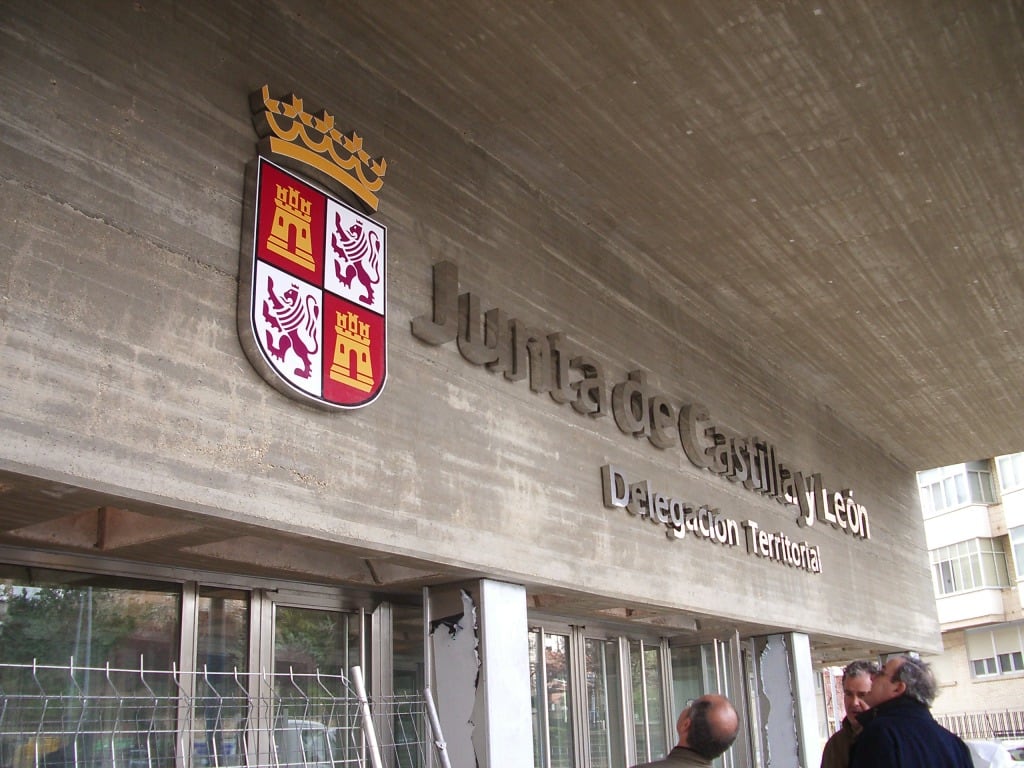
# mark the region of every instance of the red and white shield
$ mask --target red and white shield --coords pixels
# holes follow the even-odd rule
[[[386,379],[386,228],[305,181],[260,156],[250,188],[252,215],[247,224],[252,236],[243,245],[239,292],[239,332],[249,360],[273,386],[289,395],[330,408],[355,408],[367,405],[380,394]]]

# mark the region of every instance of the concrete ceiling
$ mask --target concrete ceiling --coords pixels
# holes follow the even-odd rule
[[[345,50],[507,168],[559,212],[589,228],[652,283],[718,331],[723,343],[754,359],[784,384],[805,390],[900,461],[915,470],[1024,450],[1024,275],[1019,264],[1024,236],[1024,5],[1012,0],[826,0],[785,2],[650,0],[455,2],[423,4],[362,2],[346,12]],[[313,28],[333,20],[306,17],[295,21]]]

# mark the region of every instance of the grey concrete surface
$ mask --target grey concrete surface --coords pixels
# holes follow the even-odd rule
[[[912,470],[1020,449],[1022,354],[1021,201],[1022,49],[1017,2],[555,3],[529,1],[505,7],[482,3],[3,3],[0,7],[0,355],[1,542],[399,590],[478,574],[525,584],[533,606],[713,635],[723,627],[807,631],[822,655],[893,648],[935,649],[939,640]],[[362,412],[326,413],[292,402],[262,382],[241,352],[234,320],[245,165],[256,153],[247,96],[266,82],[275,94],[298,92],[310,109],[326,108],[389,164],[377,219],[388,227],[390,377],[383,398]],[[871,514],[872,540],[858,541],[830,528],[797,529],[794,511],[692,466],[678,445],[661,449],[623,434],[610,417],[594,420],[462,359],[454,344],[432,347],[411,336],[409,323],[431,307],[431,267],[444,258],[457,264],[464,289],[544,332],[561,332],[605,365],[610,384],[641,368],[673,404],[700,401],[724,428],[770,440],[789,464],[854,492]],[[599,468],[610,462],[673,493],[819,546],[825,569],[816,576],[693,538],[670,543],[656,527],[602,506]],[[162,520],[159,538],[143,536],[152,519]]]

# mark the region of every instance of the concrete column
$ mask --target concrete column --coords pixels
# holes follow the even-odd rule
[[[765,768],[816,768],[820,760],[818,727],[813,673],[808,636],[800,633],[788,633],[761,637],[753,639],[760,732]]]
[[[425,610],[429,668],[440,721],[452,767],[506,768],[531,768],[533,763],[527,611],[525,588],[487,579],[468,584],[432,587],[427,590]]]

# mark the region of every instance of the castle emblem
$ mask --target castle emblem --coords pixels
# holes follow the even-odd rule
[[[336,131],[331,115],[308,116],[299,99],[271,100],[265,87],[254,102],[254,122],[262,137],[259,157],[251,164],[247,181],[247,210],[239,283],[238,322],[243,347],[254,366],[272,385],[288,395],[329,408],[357,408],[371,403],[380,393],[386,380],[386,228],[335,197],[327,188],[337,188],[342,175],[349,180],[340,185],[357,196],[365,208],[375,209],[385,165],[383,160],[370,162],[357,136],[345,137]],[[325,188],[291,171],[297,165],[325,184]]]

